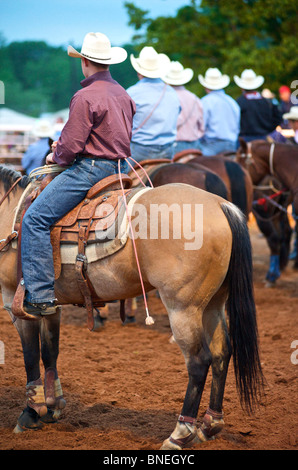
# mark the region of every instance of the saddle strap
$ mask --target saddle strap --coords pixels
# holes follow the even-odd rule
[[[90,331],[94,330],[94,326],[93,305],[92,296],[86,272],[87,264],[87,259],[85,253],[85,248],[87,241],[87,233],[88,231],[86,226],[81,226],[79,230],[78,243],[78,254],[76,258],[75,270],[77,278],[78,285],[85,302],[85,307],[87,311],[87,325]]]

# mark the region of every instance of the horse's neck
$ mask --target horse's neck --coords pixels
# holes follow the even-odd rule
[[[18,209],[21,205],[21,201],[23,200],[23,196],[27,191],[28,187],[24,189],[19,187],[15,189],[3,203],[0,208],[1,229],[0,238],[1,239],[8,235],[14,230],[15,225],[17,221],[16,219],[19,211]]]
[[[277,144],[267,144],[260,152],[260,159],[268,164],[268,173],[273,176],[277,177],[283,185],[290,189],[293,189],[298,186],[298,176],[297,172],[298,166],[298,160],[292,152],[288,149]]]

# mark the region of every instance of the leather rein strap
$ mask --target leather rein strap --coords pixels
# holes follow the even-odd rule
[[[10,188],[4,195],[0,201],[0,207],[4,201],[12,191],[15,188],[22,178],[22,176],[18,178],[13,184]]]

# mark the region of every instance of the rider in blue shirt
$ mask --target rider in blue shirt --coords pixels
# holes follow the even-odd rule
[[[165,84],[160,77],[164,74],[170,64],[169,58],[163,54],[159,54],[151,47],[144,47],[137,59],[131,54],[131,62],[133,67],[138,73],[139,82],[127,89],[127,93],[129,94],[136,104],[136,113],[134,117],[131,146],[131,157],[137,161],[148,159],[161,158],[172,158],[174,154],[174,145],[177,133],[177,120],[181,109],[179,100],[175,92],[171,86]]]
[[[222,75],[219,70],[211,68],[207,70],[205,77],[199,76],[200,83],[205,87],[207,94],[200,100],[203,107],[205,129],[205,133],[200,142],[200,147],[204,155],[210,156],[227,151],[236,151],[238,143],[238,138],[240,130],[240,108],[235,100],[225,93],[224,88],[229,85],[230,80],[227,75]]]

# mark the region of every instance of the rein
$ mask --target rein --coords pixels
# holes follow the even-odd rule
[[[13,190],[15,188],[22,178],[22,176],[18,178],[13,184],[10,188],[4,195],[0,201],[0,207],[2,204],[8,196]]]
[[[5,239],[0,240],[0,252],[4,251],[4,250],[12,241],[18,237],[18,232],[16,231],[14,231]],[[0,207],[2,204],[13,190],[15,188],[22,178],[22,176],[16,180],[10,188],[4,195],[0,201]]]
[[[245,153],[241,153],[240,156],[241,158],[245,159],[245,163],[246,167],[251,164],[255,164],[256,167],[256,164],[254,158],[253,160],[252,148],[252,144],[251,142],[247,142],[247,152]],[[269,151],[269,174],[274,177],[274,159],[275,143],[271,143]],[[253,185],[254,189],[265,190],[271,189],[272,190],[277,193],[280,192],[274,186],[272,181],[269,182],[271,183],[267,186],[257,186]]]

